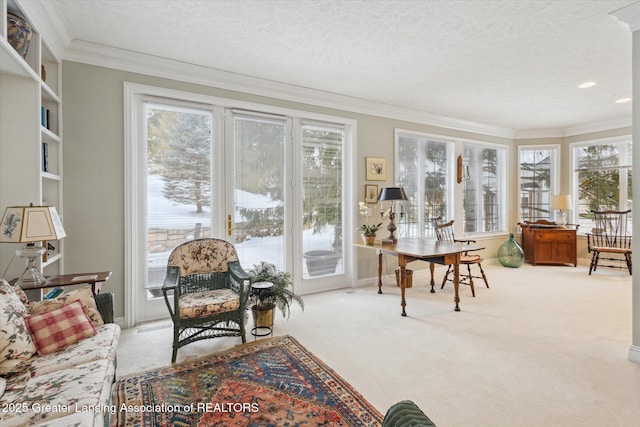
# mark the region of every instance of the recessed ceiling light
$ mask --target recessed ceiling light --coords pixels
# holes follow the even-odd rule
[[[596,85],[596,82],[592,81],[586,81],[579,85],[578,87],[582,89],[583,88],[587,88],[592,87]]]
[[[627,97],[623,98],[621,98],[615,101],[617,103],[623,103],[630,102],[631,100],[631,98]]]

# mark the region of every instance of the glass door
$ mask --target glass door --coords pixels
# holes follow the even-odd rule
[[[233,189],[227,205],[232,207],[231,213],[227,213],[227,233],[237,249],[241,264],[245,270],[263,261],[273,264],[279,269],[291,271],[286,267],[290,264],[286,257],[288,244],[285,238],[287,227],[290,220],[285,213],[285,208],[288,192],[285,186],[286,166],[285,151],[288,144],[287,137],[290,133],[290,120],[282,117],[235,111],[229,110],[227,114],[227,165],[233,165],[227,172],[228,182]]]
[[[345,180],[343,166],[345,139],[344,126],[319,123],[308,123],[302,122],[301,130],[302,199],[301,223],[302,257],[296,261],[301,267],[304,292],[324,290],[344,285],[345,264],[344,259],[344,246],[352,240],[344,238],[345,210],[343,201]]]
[[[180,244],[193,239],[211,236],[212,216],[211,212],[212,198],[211,190],[212,138],[213,115],[211,110],[192,108],[164,103],[154,103],[146,102],[145,109],[146,172],[142,174],[146,204],[143,210],[146,214],[143,241],[145,245],[146,267],[138,286],[136,322],[162,317],[168,314],[161,290],[165,276],[168,258],[172,250]]]

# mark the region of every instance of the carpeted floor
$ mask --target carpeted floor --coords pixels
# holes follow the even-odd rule
[[[180,363],[169,367],[133,374],[119,379],[115,387],[114,402],[119,411],[114,418],[116,427],[135,426],[157,427],[176,426],[244,426],[248,427],[313,425],[318,426],[381,426],[382,415],[344,380],[292,337],[283,336],[253,342],[201,358]]]
[[[472,298],[469,287],[461,288],[461,312],[454,312],[452,284],[432,295],[426,285],[426,272],[417,270],[421,263],[410,264],[414,270],[413,287],[407,290],[407,317],[401,317],[399,294],[393,275],[395,259],[388,256],[382,296],[374,285],[314,294],[305,296],[305,312],[295,308],[289,320],[276,316],[275,334],[292,336],[338,373],[383,414],[395,402],[405,399],[414,400],[439,427],[491,426],[636,427],[640,418],[640,365],[628,361],[628,354],[631,343],[631,277],[623,271],[602,268],[589,277],[588,266],[533,266],[526,264],[517,269],[510,269],[491,262],[483,263],[491,288],[476,285],[476,298]],[[123,331],[118,352],[118,374],[123,375],[144,369],[169,365],[171,357],[171,322],[166,320]],[[239,345],[238,337],[199,342],[185,347],[178,352],[178,362]],[[436,269],[437,277],[442,277],[443,270]]]

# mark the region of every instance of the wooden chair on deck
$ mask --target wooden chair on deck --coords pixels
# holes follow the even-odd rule
[[[461,256],[460,265],[467,265],[467,274],[460,273],[460,283],[470,285],[473,297],[475,297],[474,278],[483,279],[487,289],[489,286],[487,278],[481,264],[483,260],[481,256],[477,254],[469,254],[469,252],[464,252]],[[431,219],[436,235],[438,241],[467,243],[468,244],[477,242],[474,240],[461,240],[455,239],[453,225],[455,220],[451,220],[443,224],[441,217]],[[449,278],[449,275],[453,273],[453,265],[449,265],[441,286],[443,288],[447,281],[453,281],[453,277]],[[481,275],[472,275],[471,268],[472,265],[478,265]]]
[[[631,209],[626,211],[593,211],[595,225],[591,232],[587,234],[588,250],[592,255],[589,272],[589,275],[596,270],[601,260],[612,262],[612,264],[600,264],[601,266],[608,267],[628,269],[629,274],[632,274],[632,235],[631,231],[628,227],[629,216]]]

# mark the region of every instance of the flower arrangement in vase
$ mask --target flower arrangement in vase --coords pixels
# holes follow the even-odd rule
[[[374,244],[377,231],[381,228],[382,223],[374,224],[369,224],[365,223],[358,227],[358,229],[361,233],[365,245],[372,245]],[[371,216],[370,208],[366,206],[365,202],[359,202],[359,211],[361,216],[367,217]]]

